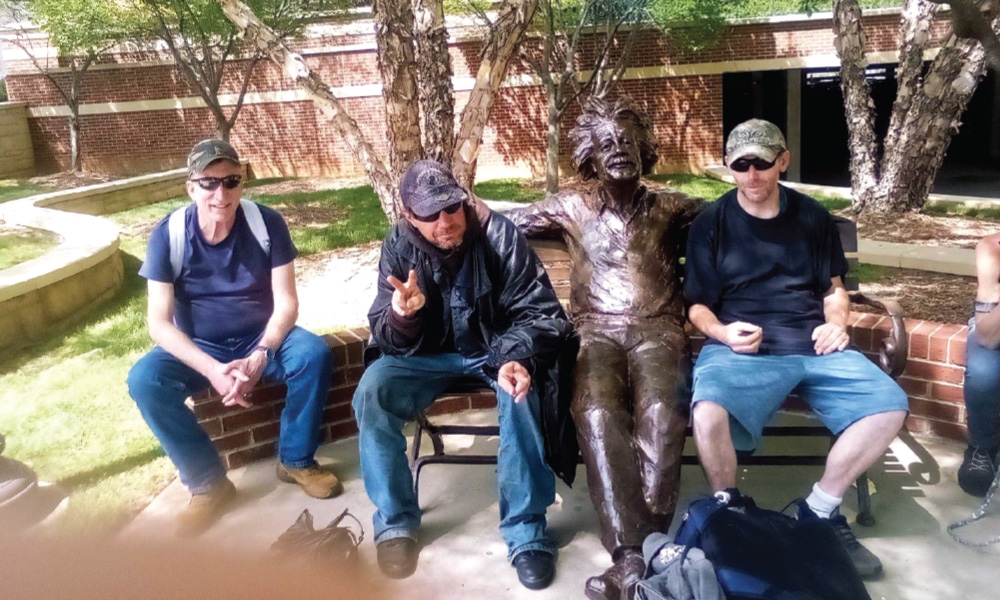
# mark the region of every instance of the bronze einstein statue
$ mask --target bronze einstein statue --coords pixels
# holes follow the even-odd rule
[[[613,555],[613,567],[586,582],[586,595],[593,600],[631,597],[645,570],[641,548],[645,536],[655,531],[666,531],[674,515],[688,413],[687,380],[690,356],[684,329],[685,315],[678,261],[685,248],[688,227],[699,209],[699,201],[677,192],[652,192],[640,182],[658,160],[650,119],[625,99],[614,101],[591,99],[570,135],[573,146],[572,162],[582,181],[580,187],[564,190],[530,206],[506,214],[530,237],[561,237],[567,244],[572,264],[570,305],[582,344],[576,368],[572,411],[587,472],[591,498],[599,518],[603,546]]]

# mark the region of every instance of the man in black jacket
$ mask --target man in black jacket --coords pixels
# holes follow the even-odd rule
[[[477,377],[497,391],[500,437],[497,474],[500,497],[500,529],[521,583],[530,589],[547,588],[554,576],[554,550],[545,535],[545,508],[554,501],[554,475],[545,462],[545,445],[539,422],[542,397],[550,397],[556,390],[540,388],[572,330],[544,271],[522,234],[508,219],[489,210],[458,185],[445,165],[424,159],[409,167],[399,186],[406,216],[388,234],[381,252],[378,293],[369,314],[373,343],[368,350],[381,357],[369,364],[352,401],[358,421],[361,468],[366,490],[376,507],[374,522],[379,566],[389,577],[404,578],[415,571],[418,553],[417,534],[421,515],[405,453],[402,427],[458,378]]]

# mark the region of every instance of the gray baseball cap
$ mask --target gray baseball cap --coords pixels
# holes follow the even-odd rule
[[[404,174],[400,183],[400,194],[403,206],[419,217],[428,217],[457,203],[466,201],[469,197],[467,192],[460,186],[446,166],[434,160],[427,159],[414,162]]]
[[[725,146],[725,154],[729,162],[748,156],[754,156],[770,162],[775,160],[778,155],[787,148],[784,136],[778,127],[767,121],[759,119],[751,119],[736,126],[730,133]]]
[[[189,174],[200,173],[204,171],[210,164],[218,160],[226,160],[238,165],[240,164],[240,159],[238,154],[231,144],[223,140],[213,138],[204,140],[197,143],[190,152],[187,159],[187,168]]]

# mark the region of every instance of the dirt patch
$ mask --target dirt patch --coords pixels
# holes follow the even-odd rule
[[[859,237],[864,239],[931,246],[942,246],[962,248],[973,248],[980,239],[1000,229],[1000,223],[955,216],[948,216],[918,213],[909,213],[885,215],[866,215],[857,217],[841,211],[842,216],[853,219],[857,224]]]
[[[965,324],[972,314],[972,306],[976,292],[976,278],[907,269],[891,269],[891,277],[886,281],[875,283],[862,283],[859,288],[863,293],[897,301],[903,309],[905,317],[946,323]],[[886,314],[878,309],[857,305],[852,305],[852,311]]]
[[[51,188],[53,191],[80,187],[113,181],[122,178],[121,176],[87,172],[62,172],[52,174],[34,177],[28,180],[31,184],[39,186]]]

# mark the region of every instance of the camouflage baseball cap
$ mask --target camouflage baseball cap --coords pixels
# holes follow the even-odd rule
[[[446,166],[434,160],[426,159],[413,163],[403,176],[400,185],[400,195],[404,206],[418,217],[429,217],[443,209],[468,199],[468,194],[457,182]]]
[[[226,160],[238,165],[240,164],[240,159],[238,154],[234,148],[227,142],[222,139],[207,139],[197,143],[190,152],[187,159],[187,168],[189,174],[201,173],[212,163],[218,160]]]
[[[758,157],[769,162],[774,161],[781,152],[787,149],[785,139],[779,128],[772,123],[759,119],[751,119],[736,126],[730,133],[726,143],[725,152],[729,162],[748,156]]]

